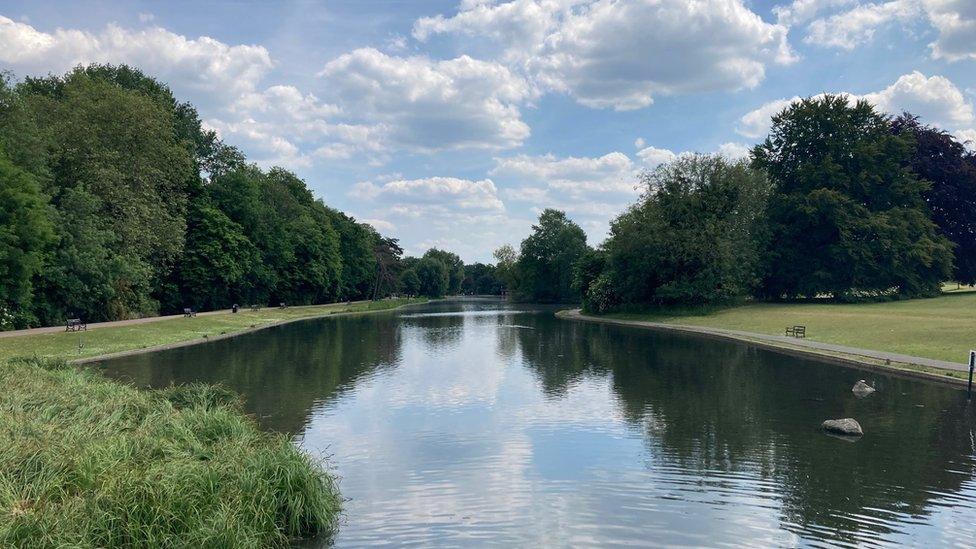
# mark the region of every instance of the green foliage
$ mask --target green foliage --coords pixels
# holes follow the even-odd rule
[[[377,266],[374,251],[377,235],[371,226],[357,222],[351,217],[337,210],[329,209],[328,214],[339,237],[342,268],[341,281],[339,291],[339,300],[352,300],[365,299],[371,297],[371,291]]]
[[[33,292],[32,279],[41,269],[44,249],[53,241],[54,235],[49,218],[46,202],[35,177],[13,165],[0,148],[0,306],[14,316],[15,320],[9,324],[22,324],[23,317],[28,314]]]
[[[199,199],[192,203],[188,212],[188,223],[185,252],[179,265],[177,278],[182,283],[181,296],[191,296],[186,305],[198,309],[210,309],[226,307],[229,301],[244,303],[254,294],[255,271],[260,261],[259,252],[252,242],[245,236],[241,227],[220,210]],[[182,298],[180,303],[174,303],[170,306],[175,309],[182,305]]]
[[[419,295],[421,291],[421,281],[416,271],[411,268],[403,271],[399,278],[399,286],[402,293],[409,296]]]
[[[441,250],[435,248],[431,248],[424,254],[423,259],[434,259],[443,263],[447,270],[449,279],[447,288],[445,294],[455,295],[461,293],[461,286],[465,275],[464,264],[460,257],[454,253]]]
[[[464,271],[465,275],[461,285],[461,293],[468,295],[500,295],[505,284],[498,278],[496,266],[479,263],[469,265],[464,265]]]
[[[754,166],[767,171],[774,187],[769,206],[770,248],[762,293],[771,298],[830,295],[837,299],[892,295],[915,296],[938,293],[941,282],[949,277],[952,261],[951,243],[937,232],[921,196],[930,187],[908,167],[914,146],[912,135],[892,133],[890,121],[863,100],[851,105],[845,97],[829,96],[797,102],[774,117],[770,136],[753,150]]]
[[[419,280],[419,293],[425,296],[435,298],[444,296],[449,289],[450,281],[450,272],[447,265],[438,259],[425,256],[418,261],[414,269]]]
[[[763,224],[769,184],[763,174],[749,168],[745,161],[731,162],[717,155],[686,155],[641,177],[646,190],[639,203],[611,223],[611,235],[604,245],[606,258],[596,256],[579,265],[579,287],[586,297],[585,306],[597,310],[622,305],[650,304],[663,305],[708,303],[728,300],[748,295],[755,284],[755,275],[765,243]],[[589,300],[590,285],[599,280],[600,297]],[[612,287],[614,295],[606,295]]]
[[[8,153],[2,170],[34,181],[43,211],[54,227],[53,245],[45,247],[32,242],[4,240],[18,251],[4,250],[5,268],[11,269],[0,296],[5,328],[33,323],[55,324],[70,316],[99,321],[175,312],[187,306],[204,309],[229,307],[233,303],[274,303],[305,304],[386,296],[397,290],[401,251],[395,239],[384,239],[372,228],[314,199],[305,182],[280,167],[265,171],[248,163],[240,151],[221,142],[213,131],[204,129],[194,106],[177,100],[168,86],[128,66],[89,65],[62,75],[28,79],[12,87],[7,75],[0,76],[0,149]],[[39,242],[52,239],[40,226],[32,227],[35,209],[22,205],[12,231],[18,235],[29,234]],[[462,277],[456,273],[451,282],[458,286]],[[10,192],[26,187],[19,180]],[[446,263],[450,254],[439,252]]]
[[[0,382],[5,387],[0,404],[0,506],[5,510],[0,519],[0,545],[15,547],[253,547],[286,546],[291,539],[330,531],[335,525],[341,502],[333,479],[314,460],[293,445],[285,436],[263,432],[237,407],[237,399],[224,390],[203,385],[143,392],[57,362],[13,361],[0,370]]]
[[[954,243],[954,260],[953,279],[964,284],[976,284],[976,154],[971,153],[949,133],[920,123],[917,117],[906,113],[893,121],[893,132],[910,135],[916,143],[911,159],[910,164],[915,173],[932,184],[922,195],[931,211],[933,222],[938,226],[939,232]]]
[[[574,302],[579,300],[579,295],[573,286],[573,268],[576,263],[588,250],[585,233],[578,225],[567,218],[564,212],[552,209],[545,209],[540,216],[538,224],[533,226],[533,233],[522,242],[520,255],[517,263],[518,279],[517,293],[519,298],[526,301],[547,302]]]
[[[502,284],[504,289],[513,290],[518,287],[518,272],[517,268],[518,254],[511,245],[507,244],[501,246],[493,252],[493,257],[496,261],[495,268],[497,277]]]

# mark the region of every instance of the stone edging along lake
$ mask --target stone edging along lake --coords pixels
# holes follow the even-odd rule
[[[249,327],[241,330],[209,337],[205,337],[141,348],[76,359],[68,362],[79,365],[91,364],[113,359],[185,347],[213,342],[249,334],[263,330],[302,321],[336,317],[364,315],[396,311],[408,307],[427,304],[434,300],[421,301],[423,302],[407,303],[393,308],[368,311],[328,312],[323,314],[282,320],[259,326]]]
[[[707,338],[736,341],[791,356],[810,358],[845,367],[946,384],[959,388],[966,384],[967,380],[943,374],[915,369],[921,367],[938,370],[964,372],[968,371],[968,365],[862,349],[846,348],[835,350],[811,346],[812,341],[804,345],[788,341],[781,341],[780,337],[767,334],[656,322],[606,318],[582,314],[581,309],[568,309],[555,312],[555,317],[566,320],[630,327],[665,332],[674,332]],[[885,363],[885,354],[893,357],[889,365]]]

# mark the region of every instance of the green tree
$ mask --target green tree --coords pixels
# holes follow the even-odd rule
[[[578,259],[588,250],[585,233],[577,224],[568,219],[564,212],[552,209],[546,209],[541,214],[537,225],[532,225],[533,233],[522,242],[520,255],[517,265],[520,280],[518,290],[520,299],[531,301],[548,302],[571,302],[579,300],[579,294],[573,287],[573,268]]]
[[[178,278],[182,284],[181,291],[181,303],[173,304],[173,308],[188,306],[203,309],[225,308],[234,303],[250,301],[253,279],[252,272],[261,260],[258,250],[243,233],[242,228],[218,209],[204,202],[195,202],[190,206],[185,252],[179,265]]]
[[[411,296],[420,294],[421,290],[421,282],[416,271],[413,268],[404,270],[400,275],[399,280],[400,291],[405,294]]]
[[[41,269],[44,249],[53,241],[54,235],[47,210],[46,201],[34,176],[15,166],[0,149],[0,307],[5,313],[13,315],[14,325],[23,326],[29,322],[33,295],[32,278]]]
[[[952,254],[950,241],[938,233],[922,197],[929,187],[909,166],[914,145],[912,135],[892,133],[889,118],[880,114],[866,101],[849,102],[845,97],[829,96],[797,102],[775,116],[769,137],[753,150],[754,166],[766,171],[774,185],[769,207],[771,245],[768,254],[769,263],[764,282],[764,294],[773,298],[829,295],[838,300],[897,294],[908,296],[928,295],[938,292],[942,282],[951,276]]]
[[[503,289],[513,292],[518,288],[518,273],[517,268],[518,254],[511,245],[505,244],[496,249],[493,253],[493,258],[495,259],[496,275],[503,285]]]
[[[931,187],[922,194],[941,233],[954,244],[954,260],[953,278],[960,283],[976,285],[976,155],[967,151],[965,147],[950,134],[942,130],[921,124],[917,118],[907,112],[893,121],[893,131],[897,134],[907,134],[912,136],[916,144],[911,159],[911,168],[921,177],[931,183]]]
[[[496,267],[480,263],[469,264],[464,266],[465,277],[462,282],[461,293],[468,295],[500,295],[504,284],[497,276]]]
[[[428,297],[436,298],[444,296],[449,288],[450,278],[449,269],[441,260],[430,257],[423,257],[419,261],[414,269],[419,280],[420,286],[419,293]]]
[[[460,257],[456,254],[435,248],[432,248],[424,254],[423,258],[430,258],[438,260],[442,262],[448,270],[449,280],[446,294],[454,295],[460,293],[461,289],[461,285],[464,278],[464,264]]]
[[[611,223],[611,236],[604,244],[606,257],[590,256],[578,265],[578,285],[585,296],[589,295],[592,285],[599,280],[600,304],[593,300],[586,300],[587,308],[604,309],[616,305],[659,305],[711,303],[747,296],[756,285],[762,252],[765,246],[765,210],[770,186],[763,173],[749,168],[747,161],[731,162],[720,156],[695,154],[683,156],[641,176],[645,191],[640,201]]]

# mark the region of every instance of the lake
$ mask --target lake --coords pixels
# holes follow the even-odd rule
[[[753,348],[741,343],[558,320],[552,308],[473,299],[435,303],[388,313],[304,321],[212,343],[114,360],[102,368],[109,376],[149,387],[196,381],[219,382],[239,392],[262,427],[286,433],[308,452],[328,458],[347,500],[338,534],[314,544],[346,547],[380,544],[435,546],[749,545],[756,546],[889,545],[976,546],[976,441],[973,405],[967,405],[965,392],[945,386],[855,370]],[[824,418],[856,417],[867,434],[855,442],[827,435],[818,429]],[[855,398],[850,387],[861,377],[873,382],[878,392],[864,399]]]

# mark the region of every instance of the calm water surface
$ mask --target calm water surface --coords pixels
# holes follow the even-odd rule
[[[220,382],[244,394],[249,409],[265,428],[288,433],[308,452],[330,457],[346,501],[344,520],[334,540],[319,540],[320,545],[521,546],[653,545],[686,546],[821,546],[855,545],[976,546],[975,415],[961,390],[862,372],[724,342],[556,320],[551,309],[475,300],[435,304],[388,314],[307,321],[204,345],[118,360],[104,366],[107,374],[149,387],[194,381]],[[822,419],[849,416],[858,419],[868,434],[855,443],[818,432]],[[879,392],[864,400],[855,399],[849,388],[862,376],[874,381]]]

